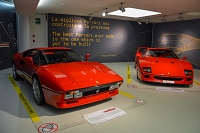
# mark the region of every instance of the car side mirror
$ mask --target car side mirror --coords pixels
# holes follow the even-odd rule
[[[33,58],[31,57],[26,57],[24,58],[26,62],[31,63],[29,64],[33,65]]]
[[[182,60],[187,60],[187,58],[188,57],[184,56],[183,55]]]
[[[88,61],[90,56],[90,54],[86,54],[86,61]]]

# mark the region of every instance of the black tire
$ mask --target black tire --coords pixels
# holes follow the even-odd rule
[[[32,80],[32,84],[33,94],[36,104],[41,105],[45,104],[44,94],[43,93],[41,85],[38,78],[35,76],[34,76]]]
[[[140,80],[138,77],[138,69],[136,72],[137,73],[136,76],[137,74],[137,79]]]
[[[13,77],[15,80],[19,80],[22,79],[17,73],[16,68],[14,62],[12,65],[12,71]]]

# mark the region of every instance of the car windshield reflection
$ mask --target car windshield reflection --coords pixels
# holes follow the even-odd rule
[[[150,49],[152,50],[148,50],[145,54],[145,56],[150,57],[154,57],[169,58],[179,58],[177,56],[173,51],[169,50],[158,50]]]
[[[39,63],[40,65],[51,64],[61,63],[74,62],[80,62],[84,61],[82,56],[81,56],[74,51],[72,50],[43,50],[39,55]]]

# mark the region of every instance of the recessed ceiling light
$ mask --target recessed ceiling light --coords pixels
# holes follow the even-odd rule
[[[13,6],[15,5],[11,2],[4,0],[0,0],[1,1],[5,3],[1,3],[7,6]]]
[[[118,10],[108,13],[108,15],[113,15],[127,17],[139,18],[140,17],[150,16],[160,14],[162,13],[158,12],[157,12],[145,10],[133,8],[125,8],[126,12],[122,12],[119,10]]]
[[[61,4],[61,6],[67,5],[65,4]]]

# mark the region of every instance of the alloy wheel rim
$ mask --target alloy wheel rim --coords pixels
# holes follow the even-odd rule
[[[33,90],[34,96],[36,100],[36,101],[40,101],[40,93],[39,86],[38,82],[34,79],[33,84]]]
[[[12,68],[13,74],[13,76],[16,77],[16,72],[14,64]]]

